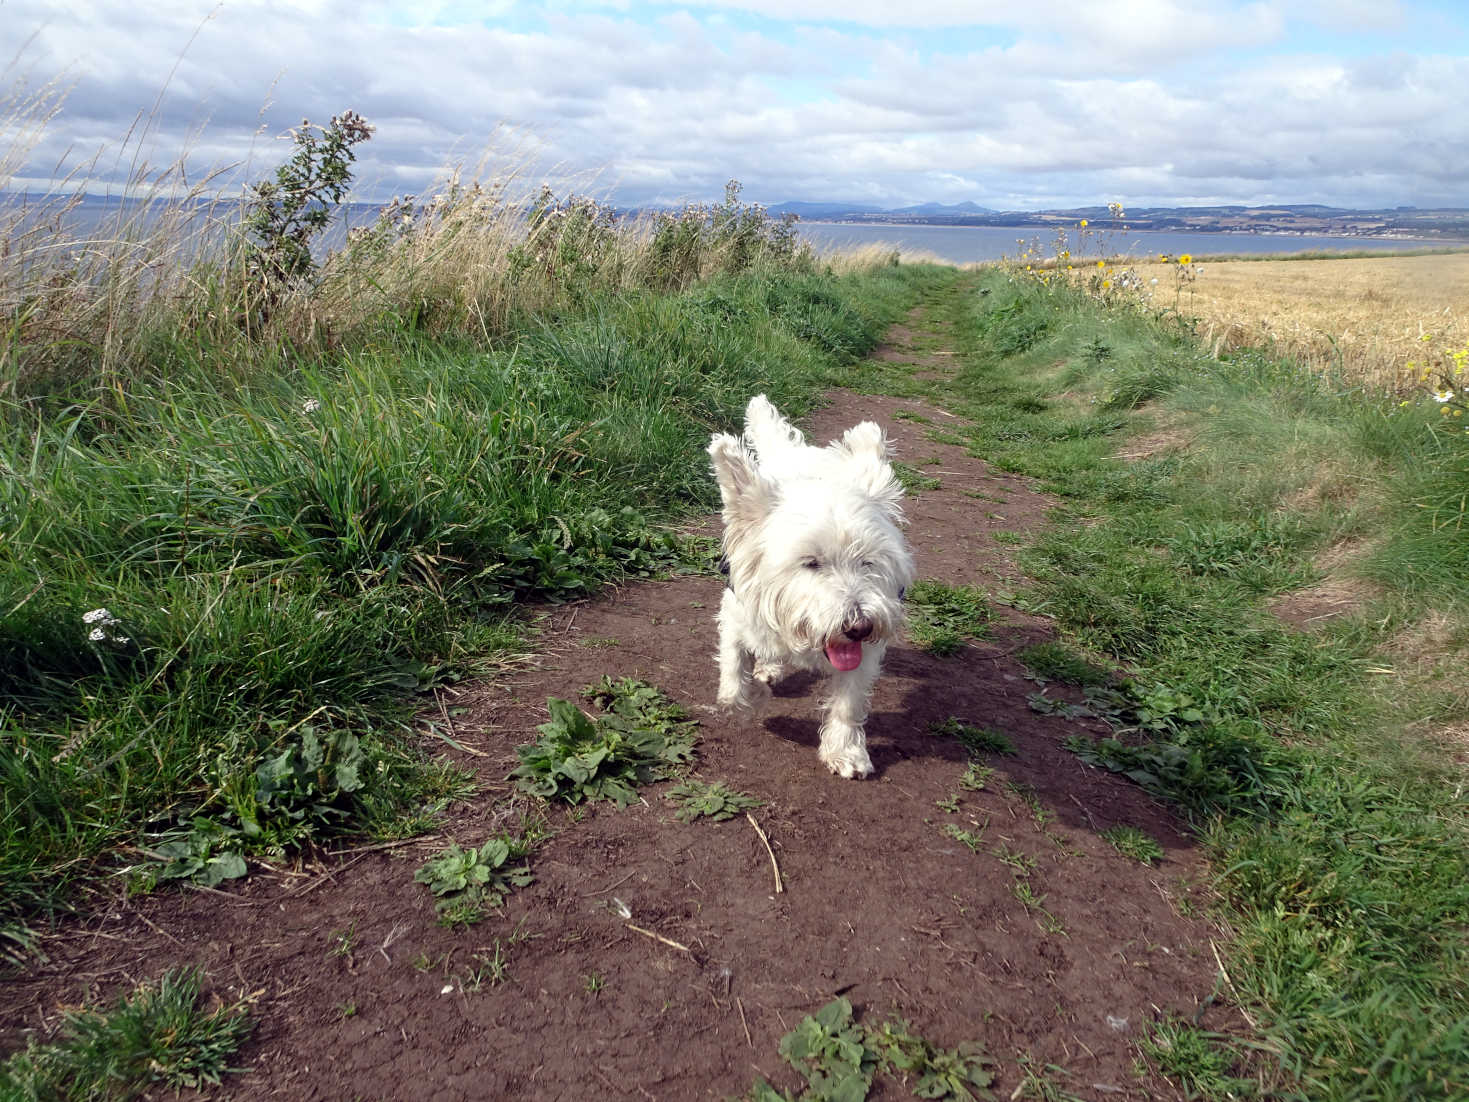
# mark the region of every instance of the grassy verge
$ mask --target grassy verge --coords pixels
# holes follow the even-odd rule
[[[997,271],[946,296],[962,345],[962,367],[942,395],[947,407],[970,418],[970,448],[1005,469],[1038,477],[1062,499],[1054,528],[1025,553],[1035,584],[1025,598],[1051,615],[1072,640],[1129,666],[1135,678],[1098,706],[1124,717],[1133,734],[1075,748],[1089,761],[1136,776],[1190,814],[1209,843],[1233,940],[1225,957],[1230,982],[1259,1033],[1230,1046],[1217,1038],[1159,1035],[1154,1051],[1166,1073],[1211,1097],[1250,1093],[1344,1099],[1461,1098],[1469,1091],[1469,970],[1463,934],[1469,915],[1469,862],[1461,776],[1427,729],[1462,725],[1469,712],[1462,662],[1469,581],[1469,540],[1458,522],[1469,481],[1469,437],[1448,431],[1434,410],[1376,400],[1255,352],[1211,359],[1181,330],[1130,309],[1108,309],[1067,288]],[[1273,610],[1329,576],[1354,588],[1356,609],[1308,632],[1292,628]],[[1439,644],[1451,660],[1426,677],[1403,645],[1426,620],[1440,625]]]
[[[842,364],[866,352],[923,274],[892,268],[847,278],[770,266],[668,292],[610,289],[521,322],[512,343],[432,339],[406,329],[337,354],[286,366],[267,355],[252,374],[222,377],[206,356],[171,356],[88,401],[9,403],[0,457],[0,917],[14,922],[65,905],[102,870],[132,870],[134,884],[186,876],[215,883],[312,840],[350,831],[393,835],[424,828],[467,779],[425,754],[411,718],[437,686],[488,668],[519,641],[518,607],[584,595],[611,578],[708,567],[711,549],[665,526],[712,504],[700,450],[711,428],[733,425],[749,394],[763,390],[792,411],[805,410]]]
[[[200,976],[193,971],[165,973],[156,984],[143,985],[110,1007],[67,1010],[57,1034],[45,1044],[33,1041],[0,1065],[0,1094],[13,1099],[134,1098],[161,1086],[175,1091],[217,1085],[231,1069],[228,1060],[249,1035],[251,1024],[242,1007],[218,1006],[207,1012],[199,1006]]]

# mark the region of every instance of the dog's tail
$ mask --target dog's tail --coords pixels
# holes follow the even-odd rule
[[[747,444],[763,460],[776,462],[780,453],[805,447],[805,439],[801,432],[788,422],[763,393],[752,398],[746,407],[744,437]]]

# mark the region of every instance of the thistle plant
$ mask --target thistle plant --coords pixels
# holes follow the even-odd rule
[[[274,177],[251,185],[246,198],[245,230],[253,242],[247,260],[251,272],[266,286],[311,275],[317,269],[311,250],[314,242],[326,228],[352,185],[353,147],[370,139],[374,129],[360,115],[349,109],[331,119],[325,127],[313,126],[307,118],[288,133],[295,147],[292,157],[277,169]]]

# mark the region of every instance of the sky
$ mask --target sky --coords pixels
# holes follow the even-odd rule
[[[739,178],[750,202],[847,201],[884,209],[932,201],[1019,211],[1123,201],[1128,207],[1315,202],[1344,207],[1469,206],[1469,5],[1460,0],[656,0],[266,2],[162,0],[0,0],[0,183],[33,191],[78,168],[95,192],[147,169],[181,162],[194,183],[216,171],[225,187],[265,175],[288,154],[287,128],[355,109],[377,129],[359,154],[354,198],[368,202],[430,190],[452,170],[487,179],[506,174],[630,206],[718,199],[727,180]],[[46,125],[37,127],[22,104],[67,88]]]

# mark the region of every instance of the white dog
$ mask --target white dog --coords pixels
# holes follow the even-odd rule
[[[888,645],[902,629],[904,591],[914,578],[914,561],[900,529],[902,490],[888,461],[888,445],[880,426],[870,421],[860,423],[824,449],[810,446],[762,394],[747,404],[743,440],[728,434],[714,434],[708,448],[724,505],[723,567],[729,576],[719,615],[719,705],[735,711],[754,712],[772,695],[768,682],[785,665],[830,672],[833,685],[821,731],[819,757],[834,772],[849,779],[872,773],[864,730],[870,693]]]

